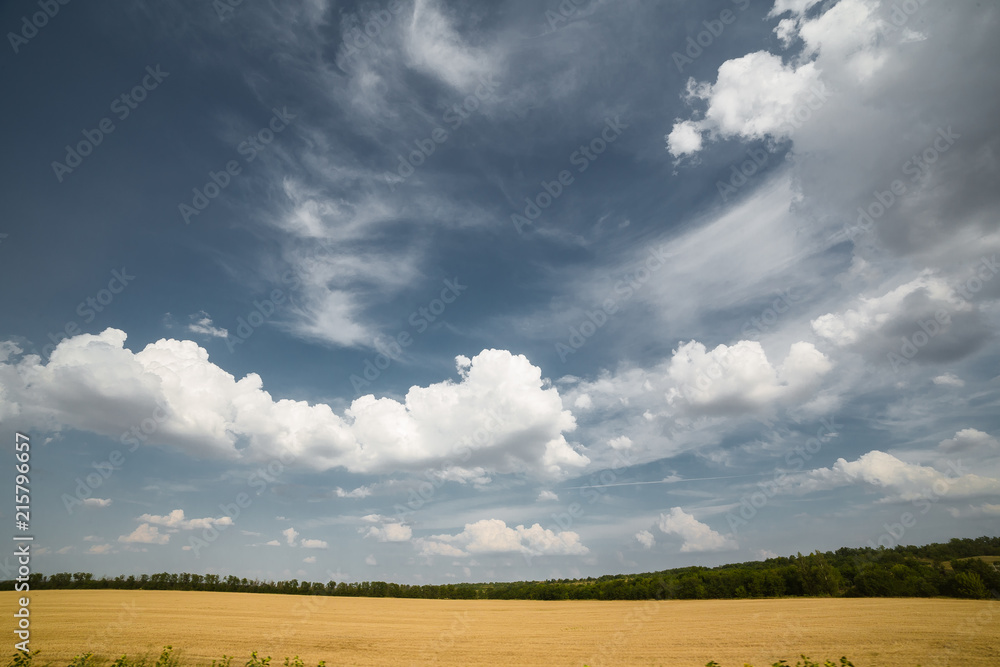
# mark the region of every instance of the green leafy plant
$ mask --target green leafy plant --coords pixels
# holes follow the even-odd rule
[[[828,659],[822,663],[814,661],[804,655],[801,655],[801,661],[797,661],[794,667],[850,667],[854,667],[853,663],[845,657],[841,657],[838,664]],[[786,660],[782,659],[772,663],[771,667],[793,667],[790,663]],[[708,662],[705,667],[723,667],[713,660]],[[743,667],[754,667],[746,662]]]
[[[267,667],[271,661],[271,657],[262,658],[258,655],[257,651],[253,651],[251,655],[251,659],[246,662],[246,667]]]
[[[989,596],[989,592],[980,575],[974,572],[959,572],[954,575],[957,594],[961,597],[976,599],[987,599]]]
[[[127,654],[123,654],[109,664],[105,659],[96,657],[93,653],[88,652],[77,655],[68,663],[67,667],[145,667],[150,664],[150,659],[145,656],[137,658],[130,658]],[[16,651],[8,660],[5,667],[32,667],[32,660],[41,650],[36,650],[32,652]],[[164,647],[153,667],[181,667],[181,661],[173,652],[173,647],[168,645]],[[271,657],[261,657],[259,653],[254,651],[246,663],[246,667],[270,667]],[[211,667],[232,667],[234,656],[224,655],[220,659],[211,661]],[[291,658],[284,658],[283,667],[306,667],[305,662],[297,655]],[[326,667],[326,662],[321,659],[316,667]],[[50,663],[41,667],[56,667]]]
[[[28,652],[17,650],[8,663],[8,667],[31,667],[33,657],[38,654],[41,650],[36,650],[32,652]]]
[[[172,656],[172,646],[168,645],[163,650],[156,662],[154,667],[178,667],[179,663],[176,657]]]
[[[93,667],[95,662],[93,653],[87,651],[87,653],[76,655],[70,662],[68,667]]]

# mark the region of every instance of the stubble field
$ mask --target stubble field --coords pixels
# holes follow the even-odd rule
[[[1000,602],[933,599],[803,599],[708,601],[457,601],[293,596],[235,593],[106,590],[34,591],[31,595],[32,649],[42,649],[37,661],[64,666],[74,655],[89,651],[106,658],[147,655],[154,661],[164,645],[172,645],[183,665],[207,665],[224,654],[235,657],[233,665],[242,665],[254,649],[281,665],[284,657],[301,656],[309,667],[324,659],[328,665],[570,665],[656,665],[698,667],[713,659],[726,667],[741,667],[746,662],[762,667],[782,658],[792,661],[803,653],[815,659],[848,657],[858,666],[904,667],[950,665],[994,667],[1000,664]],[[17,593],[3,593],[7,609],[13,609]]]

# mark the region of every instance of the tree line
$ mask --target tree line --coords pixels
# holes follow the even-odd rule
[[[1000,598],[1000,565],[983,556],[1000,556],[1000,537],[982,537],[916,546],[841,548],[837,550],[712,567],[694,566],[647,573],[610,575],[593,578],[535,581],[412,585],[378,581],[351,582],[267,581],[212,574],[163,573],[94,578],[91,573],[30,574],[30,589],[111,589],[188,590],[335,596],[451,599],[616,600],[667,599],[721,599],[805,596],[865,597],[921,597],[946,596],[977,599]],[[14,580],[0,582],[0,590],[13,590]]]

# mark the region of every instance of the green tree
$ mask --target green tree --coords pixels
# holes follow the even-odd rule
[[[979,599],[986,599],[989,595],[988,591],[981,577],[976,572],[959,572],[955,574],[954,581],[955,592],[957,596],[966,598]]]

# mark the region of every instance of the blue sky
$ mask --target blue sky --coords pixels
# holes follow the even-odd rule
[[[436,582],[559,578],[739,561],[845,545],[920,543],[995,533],[1000,510],[999,192],[998,11],[991,3],[880,0],[459,2],[446,1],[229,3],[224,0],[115,7],[22,1],[3,4],[3,216],[0,244],[6,287],[0,291],[0,418],[4,438],[30,433],[36,569],[104,574],[181,571],[273,578]]]

